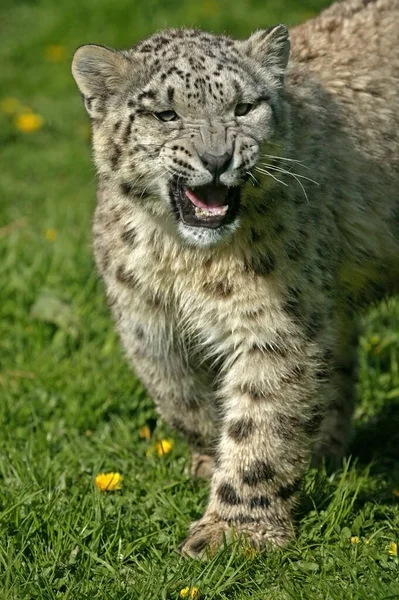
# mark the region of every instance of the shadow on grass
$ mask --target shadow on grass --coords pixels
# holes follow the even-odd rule
[[[381,411],[365,422],[355,425],[355,436],[350,449],[350,453],[358,465],[365,466],[370,465],[370,475],[378,478],[385,482],[375,500],[387,502],[398,501],[392,493],[392,489],[399,488],[399,402],[391,402],[383,407]]]
[[[296,514],[299,522],[306,517],[315,509],[320,512],[328,509],[337,490],[337,482],[349,475],[346,486],[351,490],[350,494],[355,493],[356,497],[353,507],[357,511],[370,502],[387,506],[398,504],[399,500],[393,491],[399,488],[399,402],[391,403],[383,407],[381,411],[365,422],[355,424],[355,436],[348,453],[348,461],[345,466],[337,469],[327,465],[318,469],[312,469],[306,485],[306,493],[302,495]],[[353,466],[360,476],[364,468],[360,489],[355,490],[354,484],[358,481],[358,477],[350,477]],[[374,514],[375,520],[378,515]]]
[[[351,454],[358,459],[359,464],[373,463],[372,472],[376,469],[389,469],[395,466],[399,466],[399,402],[395,402],[384,406],[380,413],[377,414],[364,423],[356,425],[355,430],[355,437],[351,446]]]

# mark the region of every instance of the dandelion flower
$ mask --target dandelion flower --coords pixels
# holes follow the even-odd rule
[[[189,598],[195,600],[199,598],[199,588],[195,587],[191,588],[187,586],[180,591],[180,597],[183,598]]]
[[[350,542],[353,544],[355,544],[359,543],[359,537],[357,536],[353,536],[350,538]]]
[[[57,237],[57,233],[56,229],[52,228],[50,228],[45,231],[45,236],[46,240],[50,242],[54,242],[55,241]]]
[[[155,452],[161,457],[162,456],[169,453],[173,448],[174,444],[173,440],[172,440],[163,439],[159,441],[153,446],[147,450],[146,455],[149,456]]]
[[[397,488],[393,490],[393,494],[395,497],[399,497],[399,488]]]
[[[0,110],[5,113],[11,115],[16,113],[19,107],[19,105],[18,101],[14,98],[10,97],[5,97],[7,98],[3,98],[0,102]]]
[[[100,473],[96,476],[95,480],[95,484],[98,489],[102,491],[112,491],[121,489],[122,475],[117,472],[110,472],[108,473]]]
[[[64,46],[56,44],[52,44],[47,46],[45,50],[45,58],[50,62],[58,63],[63,61],[66,57],[66,50]]]
[[[158,456],[163,456],[164,454],[168,454],[173,448],[174,442],[171,440],[163,439],[156,443],[156,450],[158,454]]]
[[[398,550],[397,543],[393,542],[392,542],[390,546],[389,553],[392,556],[397,556],[398,554]]]
[[[34,132],[38,130],[43,126],[44,122],[43,117],[39,115],[32,112],[23,112],[18,115],[15,119],[15,125],[17,129],[23,133],[30,133]]]
[[[151,433],[150,429],[148,425],[143,425],[139,430],[139,437],[142,439],[149,440],[151,437]]]

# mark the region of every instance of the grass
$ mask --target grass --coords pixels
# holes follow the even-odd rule
[[[177,599],[186,586],[197,586],[203,599],[253,600],[380,600],[399,597],[399,558],[389,553],[399,538],[399,462],[399,302],[395,299],[373,309],[363,320],[355,436],[352,460],[332,476],[311,470],[306,479],[306,491],[299,510],[300,527],[297,540],[284,552],[253,555],[236,547],[222,550],[210,563],[183,561],[175,551],[191,520],[198,518],[206,505],[207,485],[191,481],[185,473],[190,458],[186,445],[160,422],[149,441],[139,438],[140,427],[156,418],[151,401],[126,365],[105,306],[103,290],[94,270],[90,247],[90,220],[94,205],[94,171],[90,161],[87,120],[69,71],[70,57],[79,43],[94,42],[123,47],[163,26],[193,25],[243,36],[258,27],[281,21],[291,24],[309,16],[324,4],[319,1],[206,0],[196,3],[185,0],[117,0],[84,0],[74,3],[64,0],[4,0],[0,8],[1,38],[0,183],[0,599],[139,600]],[[15,99],[18,113],[29,108],[44,119],[43,127],[29,134],[17,130],[12,105],[5,97]],[[118,471],[124,475],[121,491],[99,492],[93,482],[99,471]],[[157,439],[175,439],[173,450],[163,457],[147,453]]]

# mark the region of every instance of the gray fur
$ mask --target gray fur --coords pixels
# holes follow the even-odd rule
[[[207,547],[214,551],[233,530],[246,534],[256,548],[285,545],[292,537],[292,508],[312,451],[316,464],[323,457],[342,458],[348,442],[354,395],[352,376],[356,335],[355,310],[398,289],[399,89],[398,0],[350,1],[336,3],[317,18],[290,31],[292,54],[287,67],[289,44],[284,25],[239,41],[194,30],[163,30],[122,53],[88,45],[77,50],[72,68],[92,120],[94,155],[100,181],[94,225],[94,252],[126,354],[153,398],[161,415],[184,435],[195,450],[193,474],[212,476],[209,504],[203,517],[193,525],[180,551],[189,556],[203,555]],[[188,187],[209,184],[212,178],[199,157],[203,153],[234,155],[230,167],[219,177],[226,186],[242,186],[240,215],[231,224],[215,229],[191,227],[176,219],[170,199],[169,183],[176,174]],[[180,118],[167,123],[157,120],[152,113],[174,110]],[[257,104],[246,116],[235,116],[234,109],[240,103]]]

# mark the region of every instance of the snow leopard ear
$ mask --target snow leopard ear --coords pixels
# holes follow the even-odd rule
[[[78,48],[74,55],[72,65],[72,74],[84,98],[86,107],[90,115],[92,111],[91,103],[93,99],[106,97],[109,93],[119,89],[128,72],[129,60],[120,52],[98,45],[85,45]]]
[[[257,31],[246,40],[246,52],[253,58],[260,62],[264,67],[278,69],[282,71],[286,68],[288,62],[290,50],[290,45],[288,29],[285,25],[280,24],[268,29]]]

